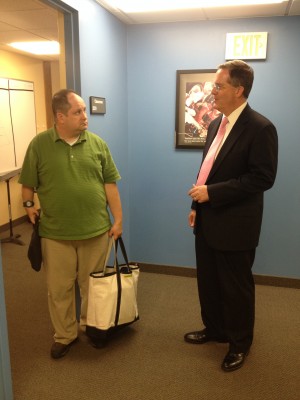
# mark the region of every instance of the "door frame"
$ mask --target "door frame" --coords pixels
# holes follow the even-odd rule
[[[51,7],[56,9],[64,15],[64,25],[65,47],[66,71],[66,78],[67,88],[72,89],[80,95],[81,93],[80,63],[79,29],[79,24],[78,11],[68,5],[64,3],[60,0],[39,0]]]

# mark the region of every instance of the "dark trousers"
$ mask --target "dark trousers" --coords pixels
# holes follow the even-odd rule
[[[197,278],[202,320],[205,327],[210,334],[218,338],[226,338],[229,343],[229,350],[236,353],[248,351],[253,341],[253,336],[255,309],[255,287],[251,269],[255,258],[255,249],[237,252],[215,250],[207,244],[202,234],[197,234],[195,240],[197,267]]]

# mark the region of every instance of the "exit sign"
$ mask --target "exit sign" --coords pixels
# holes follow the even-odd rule
[[[266,59],[267,47],[267,32],[247,32],[243,33],[227,33],[226,38],[226,51],[225,58],[226,60],[235,59]]]

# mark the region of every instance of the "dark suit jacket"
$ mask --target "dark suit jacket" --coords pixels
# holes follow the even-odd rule
[[[252,109],[248,104],[239,117],[219,152],[207,180],[210,202],[201,204],[193,201],[192,208],[196,210],[196,219],[195,234],[199,233],[199,228],[212,248],[225,251],[240,251],[253,249],[258,245],[263,212],[263,193],[274,185],[277,167],[278,144],[276,128],[269,120]],[[203,154],[203,160],[218,130],[222,115],[211,122],[208,130],[207,139]]]

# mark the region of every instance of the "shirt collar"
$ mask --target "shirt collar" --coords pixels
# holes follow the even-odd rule
[[[227,117],[231,126],[233,126],[239,117],[240,115],[247,105],[248,104],[247,101],[240,106],[236,109]]]
[[[62,140],[59,136],[58,134],[55,126],[54,125],[51,129],[51,136],[54,142],[60,141]],[[86,132],[88,131],[83,131],[82,133],[81,131],[80,137],[78,141],[78,143],[82,142],[87,140],[87,136]]]

